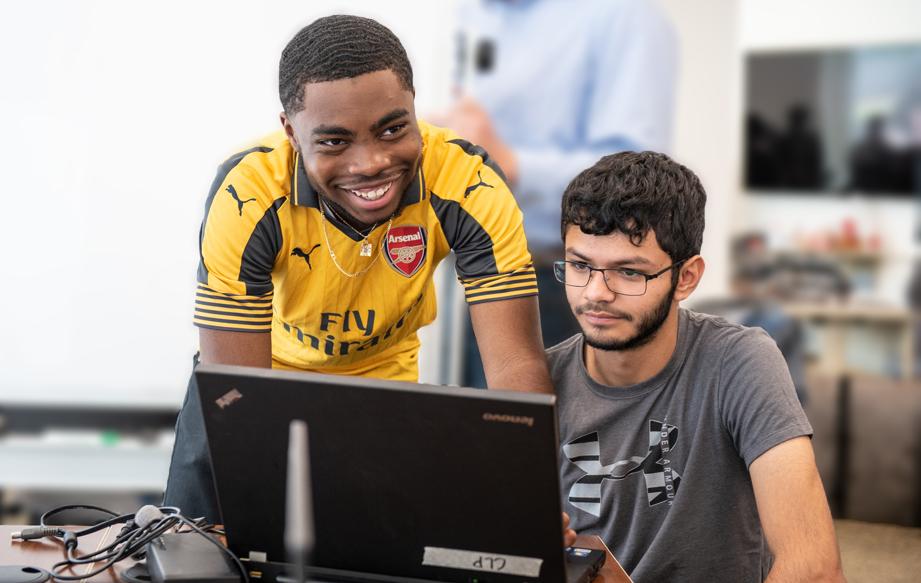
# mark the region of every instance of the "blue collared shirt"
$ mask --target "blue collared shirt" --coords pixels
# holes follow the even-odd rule
[[[500,137],[516,151],[520,172],[514,190],[525,217],[525,227],[531,251],[560,247],[560,201],[566,186],[578,173],[594,164],[601,156],[624,150],[669,150],[678,59],[676,38],[671,26],[653,0],[521,0],[515,1],[483,0],[462,2],[459,19],[462,41],[456,76],[462,87],[479,101],[489,113]]]

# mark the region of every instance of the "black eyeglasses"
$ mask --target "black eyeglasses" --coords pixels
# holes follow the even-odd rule
[[[640,296],[646,293],[648,281],[656,278],[670,271],[680,267],[688,259],[683,259],[668,266],[653,274],[646,274],[632,269],[622,268],[610,268],[604,269],[593,267],[583,262],[569,261],[555,261],[553,265],[555,278],[565,285],[577,287],[584,287],[588,285],[593,272],[600,272],[608,289],[614,293],[630,296]]]

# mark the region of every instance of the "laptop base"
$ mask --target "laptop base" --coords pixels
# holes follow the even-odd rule
[[[307,583],[439,583],[434,580],[426,579],[399,577],[316,567],[307,567]],[[566,550],[566,583],[591,583],[605,562],[605,551],[593,549],[571,547]],[[268,583],[298,583],[291,574],[292,570],[288,563],[265,563],[243,562],[250,572],[251,579]],[[471,572],[468,580],[472,582],[489,583],[490,573],[477,573]]]

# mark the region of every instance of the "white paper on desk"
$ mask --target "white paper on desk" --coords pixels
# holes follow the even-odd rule
[[[506,574],[529,577],[539,577],[543,560],[538,558],[525,557],[492,553],[436,547],[424,547],[423,565]]]

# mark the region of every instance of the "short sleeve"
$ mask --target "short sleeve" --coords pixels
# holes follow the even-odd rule
[[[796,396],[793,383],[786,364],[774,341],[761,329],[744,329],[734,344],[729,347],[723,357],[719,382],[721,413],[724,425],[740,455],[748,466],[763,453],[785,441],[802,436],[812,436],[812,428]]]
[[[438,188],[448,192],[443,198],[433,193],[432,201],[448,242],[455,254],[457,275],[464,288],[468,304],[530,296],[538,294],[536,278],[523,227],[522,213],[505,181],[501,170],[482,148],[460,139],[449,141],[457,150],[451,152],[445,164],[450,175],[441,177]]]
[[[233,331],[266,332],[271,331],[273,291],[271,275],[282,238],[277,212],[286,197],[274,200],[255,170],[238,162],[228,171],[222,166],[214,183],[206,205],[205,214],[200,233],[200,260],[194,318],[193,322],[198,327]]]

